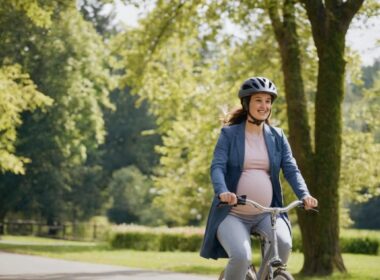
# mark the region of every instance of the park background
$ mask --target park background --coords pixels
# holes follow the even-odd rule
[[[0,89],[0,218],[3,240],[14,240],[8,234],[34,234],[70,239],[93,239],[107,241],[115,248],[164,251],[180,250],[197,251],[212,194],[208,172],[213,149],[221,127],[221,118],[239,102],[236,96],[240,83],[249,76],[260,75],[270,77],[278,86],[280,95],[274,107],[272,122],[285,129],[288,135],[304,125],[290,115],[297,101],[286,93],[286,76],[290,71],[284,71],[284,58],[279,51],[282,42],[276,34],[270,11],[278,11],[284,27],[289,17],[297,30],[293,37],[297,41],[304,114],[311,150],[315,150],[316,97],[320,95],[318,81],[320,60],[305,7],[296,1],[123,1],[7,1],[0,3],[1,48]],[[338,101],[338,137],[324,145],[336,149],[340,160],[333,182],[334,198],[318,197],[322,203],[320,217],[332,217],[332,233],[318,235],[322,244],[336,245],[345,253],[378,254],[380,188],[379,184],[380,128],[378,119],[380,86],[379,21],[379,1],[365,1],[348,29],[349,43],[344,47],[345,73],[339,85],[330,84],[331,107],[341,87],[343,94]],[[295,230],[295,251],[304,251],[301,238],[304,234],[298,228],[298,218],[316,222],[322,233],[325,229],[316,216],[300,213],[291,215]],[[304,130],[298,139],[296,132],[290,140],[303,173],[308,173],[308,162],[303,163],[296,141],[304,136]],[[335,253],[331,253],[331,267],[344,271]],[[294,198],[284,180],[285,200],[289,202]],[[317,267],[308,274],[331,274],[330,269],[324,270]],[[335,125],[336,118],[322,111],[323,119]],[[301,254],[295,256],[298,265],[295,271],[302,268]],[[5,245],[4,250],[27,250]],[[337,4],[341,1],[324,1],[326,6]],[[335,236],[340,231],[341,243],[337,244]],[[321,170],[317,176],[330,178]],[[204,269],[192,268],[193,272],[202,273]],[[310,231],[317,231],[305,221]],[[323,207],[324,200],[332,202]],[[365,46],[364,51],[355,46]]]

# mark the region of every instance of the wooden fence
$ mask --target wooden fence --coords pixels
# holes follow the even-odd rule
[[[57,223],[52,225],[48,225],[45,223],[35,221],[27,220],[18,220],[16,221],[6,221],[0,222],[0,235],[28,235],[63,239],[76,240],[103,240],[107,238],[108,234],[108,227],[102,225],[98,225],[94,223],[80,223],[76,222],[70,223]]]

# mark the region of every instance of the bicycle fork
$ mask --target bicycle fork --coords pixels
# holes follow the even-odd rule
[[[264,245],[263,254],[263,265],[260,270],[258,274],[258,279],[267,279],[272,280],[273,278],[274,273],[276,269],[283,266],[283,264],[279,256],[278,249],[278,244],[276,228],[277,218],[277,213],[271,213],[271,222],[273,242],[266,249]],[[265,277],[268,276],[268,278]]]

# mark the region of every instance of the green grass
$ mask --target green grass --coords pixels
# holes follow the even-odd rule
[[[223,259],[217,261],[200,258],[198,253],[182,252],[146,252],[127,250],[112,250],[105,244],[95,244],[91,243],[45,239],[33,237],[14,237],[4,236],[0,245],[0,250],[25,254],[33,254],[50,257],[63,259],[124,266],[157,270],[216,275],[224,268],[227,260]],[[330,279],[334,280],[347,279],[362,279],[371,280],[380,279],[380,271],[377,270],[380,263],[380,256],[376,256],[344,254],[343,257],[349,272],[348,274],[335,274],[331,277],[307,278],[296,275],[296,279],[307,280],[315,280]],[[302,254],[298,253],[293,253],[288,264],[290,273],[296,274],[301,268],[303,260]]]
[[[351,238],[365,238],[365,237],[378,240],[380,243],[380,231],[378,230],[371,230],[353,229],[344,229],[342,230],[341,231],[341,235],[342,237]]]
[[[93,246],[97,244],[93,242],[82,242],[66,240],[48,238],[29,236],[14,236],[6,235],[4,236],[0,236],[0,242],[3,241],[8,243],[23,244],[27,243],[29,244],[33,244],[38,245],[36,244],[51,245],[72,245],[89,246]]]

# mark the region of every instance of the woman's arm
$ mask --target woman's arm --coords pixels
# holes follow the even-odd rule
[[[229,146],[229,140],[224,127],[221,132],[214,150],[213,160],[212,161],[210,170],[211,174],[211,179],[213,186],[215,195],[219,197],[221,193],[229,192],[228,188],[227,188],[225,180],[225,175],[227,171],[227,166]]]

